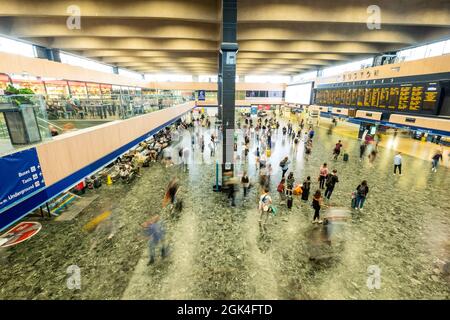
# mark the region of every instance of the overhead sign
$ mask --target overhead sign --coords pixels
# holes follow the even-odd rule
[[[199,90],[198,93],[198,100],[201,101],[205,101],[206,98],[204,97],[206,97],[205,90]]]
[[[0,247],[7,247],[15,245],[20,243],[30,238],[36,234],[41,230],[42,226],[39,222],[21,222],[6,233],[0,237]]]
[[[1,157],[0,160],[0,176],[3,182],[6,182],[0,184],[0,213],[11,205],[24,199],[45,187],[45,184],[38,158],[37,153],[35,148],[25,150]]]

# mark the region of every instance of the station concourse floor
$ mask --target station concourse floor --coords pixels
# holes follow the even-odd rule
[[[254,157],[256,142],[252,139],[248,165],[239,160],[235,167],[239,176],[246,169],[254,186],[245,201],[239,189],[235,209],[230,206],[225,194],[213,192],[215,172],[214,158],[210,158],[207,143],[203,157],[197,144],[188,172],[184,173],[178,165],[166,168],[160,163],[151,164],[150,168],[141,168],[142,176],[128,185],[118,183],[92,191],[100,196],[73,221],[44,221],[40,233],[24,243],[1,251],[0,299],[450,299],[449,263],[450,259],[450,232],[449,169],[441,165],[436,173],[431,173],[431,162],[407,155],[403,155],[403,176],[393,176],[393,149],[381,147],[373,167],[366,159],[359,161],[359,144],[357,140],[336,132],[329,136],[324,128],[317,128],[311,156],[306,162],[302,143],[294,151],[288,138],[283,142],[281,133],[272,139],[275,143],[270,160],[274,170],[271,180],[271,193],[279,213],[270,219],[265,233],[259,229],[257,205],[259,196],[257,172]],[[276,188],[281,176],[279,161],[288,154],[298,183],[310,174],[312,181],[311,193],[318,188],[317,177],[321,163],[328,162],[330,169],[338,169],[339,181],[329,203],[331,207],[349,208],[352,220],[335,233],[331,245],[324,240],[325,226],[312,223],[311,195],[307,204],[296,198],[291,212],[279,202]],[[163,215],[169,246],[169,256],[148,267],[148,244],[143,236],[140,224],[156,213]],[[168,182],[176,176],[181,180],[180,197],[183,201],[183,211],[178,219],[170,218],[162,207],[162,199]],[[363,179],[368,181],[370,192],[362,212],[350,210],[351,193]],[[81,290],[69,290],[66,284],[68,277],[67,268],[76,264],[81,270]],[[350,155],[350,161],[332,160],[331,152],[338,139],[343,140],[344,148]],[[87,232],[82,227],[107,210],[112,214],[93,231]],[[380,289],[368,287],[369,272],[374,265],[380,272]],[[188,146],[191,139],[186,131],[181,144]],[[209,133],[205,133],[205,142],[209,142]],[[240,137],[238,155],[242,150]]]

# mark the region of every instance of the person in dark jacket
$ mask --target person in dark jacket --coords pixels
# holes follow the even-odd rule
[[[356,191],[356,196],[353,208],[357,210],[362,210],[362,209],[368,193],[369,192],[369,188],[366,180],[363,180],[360,185],[357,186]]]
[[[303,183],[302,187],[302,191],[303,190],[301,199],[305,202],[308,201],[310,191],[311,183],[311,178],[309,175]]]
[[[363,158],[366,151],[367,146],[366,143],[364,143],[364,142],[360,144],[360,160],[361,162]]]
[[[340,182],[339,181],[337,174],[337,170],[335,169],[334,169],[331,174],[328,174],[326,182],[326,186],[325,197],[329,200],[333,191],[335,187],[336,183]]]
[[[320,210],[323,204],[323,200],[320,189],[319,191],[318,189],[313,196],[312,205],[314,212],[313,223],[322,223],[322,221],[320,219]]]
[[[439,159],[442,163],[443,156],[442,158],[442,152],[439,150],[433,155],[432,160],[432,171],[435,172],[437,171],[438,163],[439,165]]]

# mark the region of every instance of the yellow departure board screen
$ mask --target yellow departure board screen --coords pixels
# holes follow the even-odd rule
[[[350,106],[352,105],[352,90],[350,89],[346,89],[345,92],[345,105]]]
[[[389,96],[390,88],[384,88],[384,87],[380,89],[378,107],[381,108],[387,108],[389,101]]]
[[[357,89],[358,93],[357,106],[362,107],[364,106],[364,99],[365,89],[359,88],[361,89]]]
[[[364,99],[364,103],[363,106],[366,107],[370,107],[371,105],[372,90],[374,90],[371,88],[366,88],[365,91]]]
[[[411,94],[409,107],[409,111],[419,111],[422,105],[423,99],[424,86],[413,86],[411,90]]]
[[[351,89],[351,101],[350,105],[352,106],[356,106],[358,102],[358,90],[356,89]]]
[[[398,104],[398,111],[407,110],[409,107],[412,86],[404,86],[400,87],[400,94]]]
[[[440,94],[440,90],[437,86],[433,85],[429,85],[431,86],[427,86],[424,90],[423,102],[422,107],[423,111],[434,111],[438,103],[438,98]]]
[[[369,87],[360,86],[356,87],[316,89],[315,103],[321,105],[341,107],[353,107],[365,109],[380,110],[384,109],[391,111],[414,113],[436,113],[439,102],[441,90],[437,82],[400,84],[373,85]]]
[[[377,108],[379,103],[380,88],[373,88],[372,92],[371,101],[371,107]]]
[[[398,87],[391,87],[389,92],[388,109],[395,109],[397,108],[400,92],[400,88]]]

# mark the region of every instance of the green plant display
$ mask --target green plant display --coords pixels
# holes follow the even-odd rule
[[[12,95],[16,96],[11,99],[14,104],[18,106],[26,104],[32,104],[31,98],[23,95],[35,95],[34,91],[28,88],[22,88],[18,89],[13,86],[11,84],[6,88],[5,93],[7,95]]]

